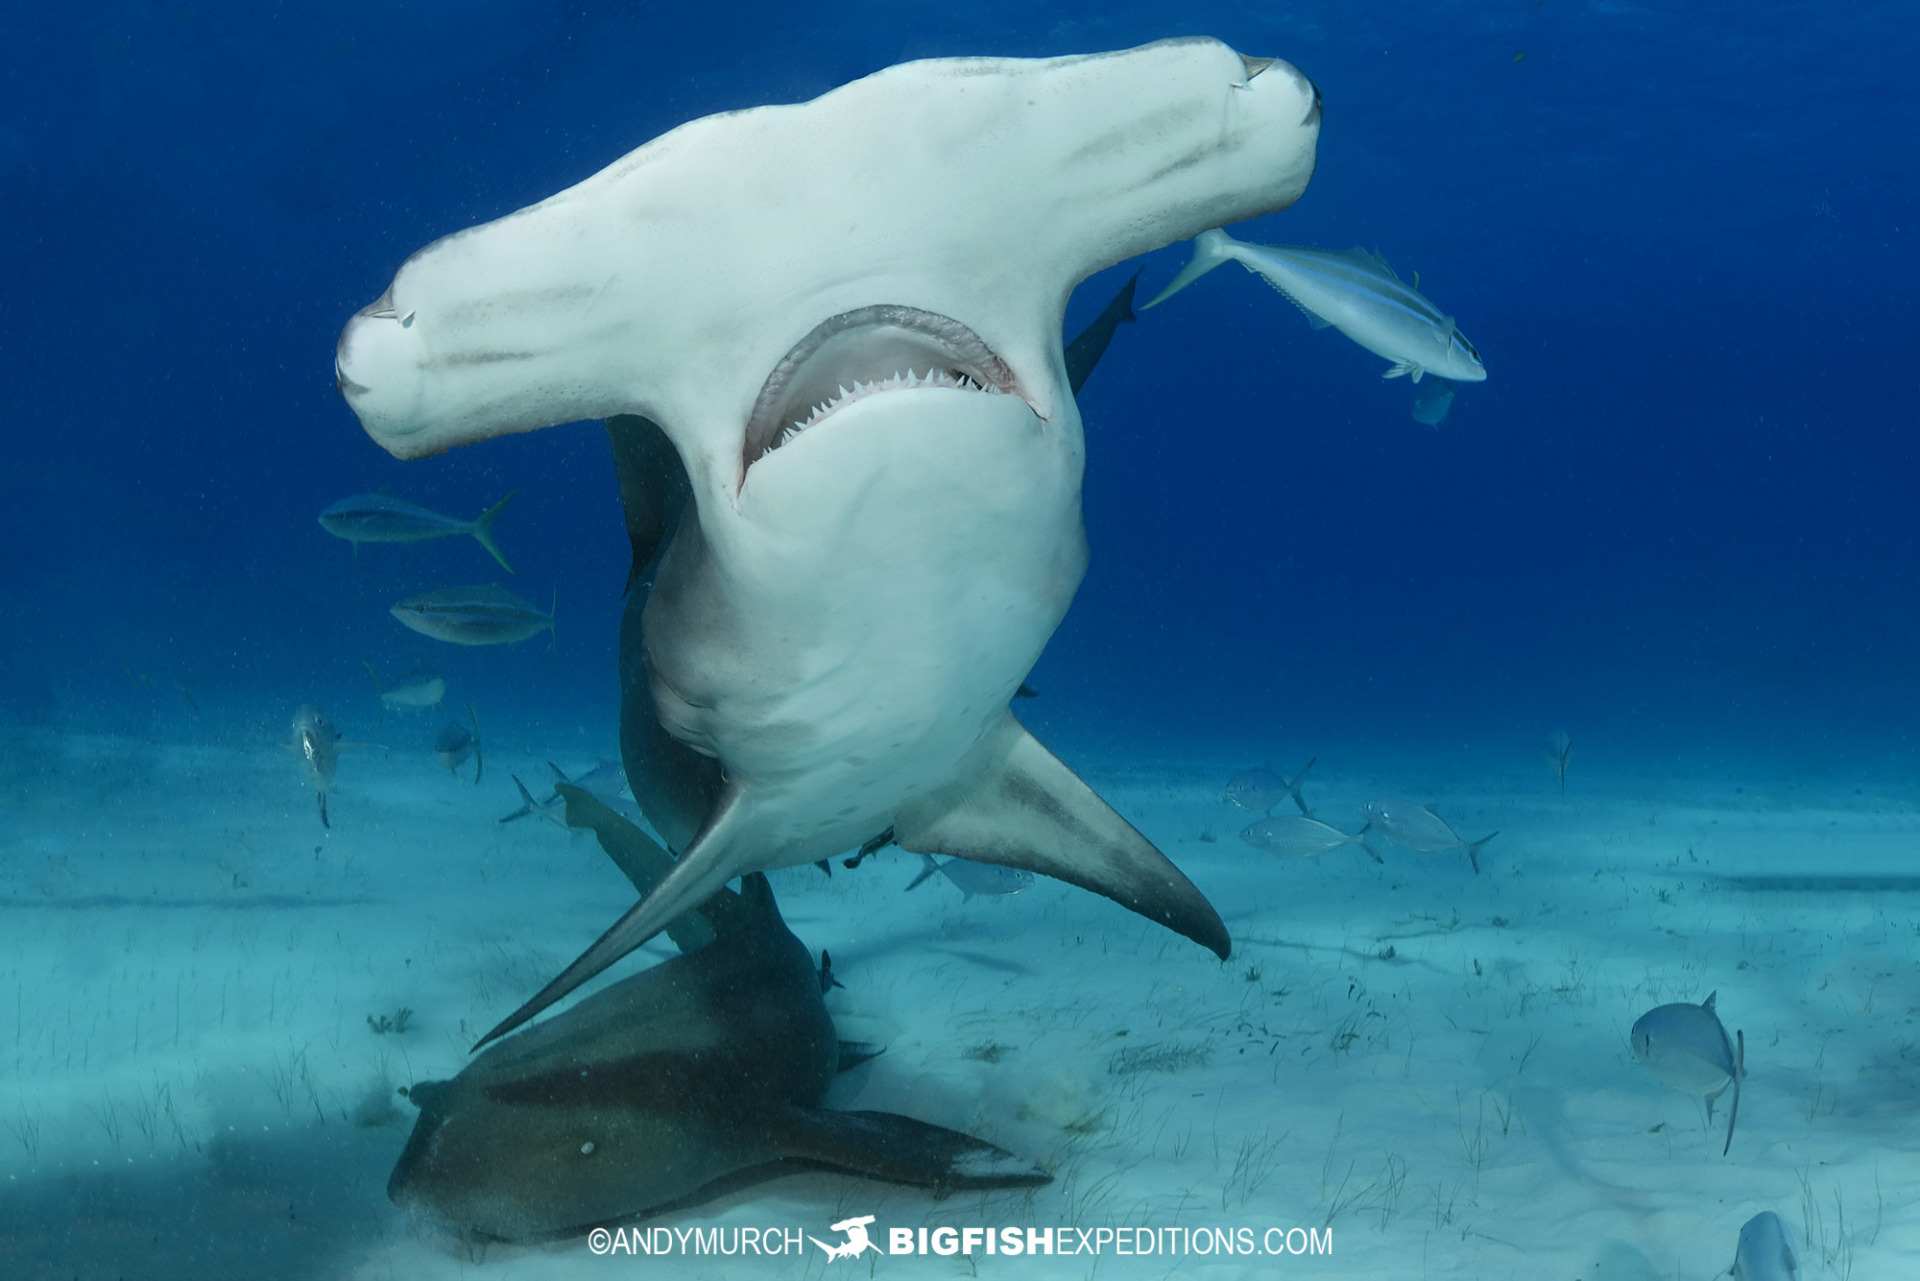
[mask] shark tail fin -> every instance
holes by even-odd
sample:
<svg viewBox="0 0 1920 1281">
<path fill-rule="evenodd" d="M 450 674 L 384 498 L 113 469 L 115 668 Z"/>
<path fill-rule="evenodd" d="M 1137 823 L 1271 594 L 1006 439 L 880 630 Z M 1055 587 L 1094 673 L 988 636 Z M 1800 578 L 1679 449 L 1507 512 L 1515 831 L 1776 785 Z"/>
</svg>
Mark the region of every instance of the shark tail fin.
<svg viewBox="0 0 1920 1281">
<path fill-rule="evenodd" d="M 518 491 L 513 491 L 501 499 L 473 522 L 468 530 L 488 553 L 510 574 L 515 572 L 493 539 L 491 526 Z"/>
<path fill-rule="evenodd" d="M 1229 248 L 1238 243 L 1222 230 L 1215 228 L 1201 233 L 1193 242 L 1193 257 L 1174 279 L 1139 310 L 1152 309 L 1232 257 Z"/>
<path fill-rule="evenodd" d="M 1742 1080 L 1744 1076 L 1744 1030 L 1736 1032 L 1738 1044 L 1738 1050 L 1733 1077 L 1733 1099 L 1731 1104 L 1727 1136 L 1723 1149 L 1723 1157 L 1728 1156 L 1738 1114 Z"/>
<path fill-rule="evenodd" d="M 899 813 L 895 826 L 897 843 L 913 853 L 938 853 L 1041 873 L 1096 892 L 1203 945 L 1225 960 L 1231 953 L 1231 938 L 1217 911 L 1177 867 L 1007 713 L 976 749 L 966 783 L 945 788 Z"/>
<path fill-rule="evenodd" d="M 1467 845 L 1466 849 L 1474 872 L 1478 874 L 1480 870 L 1479 861 L 1479 851 L 1500 833 L 1495 831 L 1480 839 Z"/>
<path fill-rule="evenodd" d="M 905 891 L 911 891 L 939 872 L 941 865 L 931 855 L 923 853 L 921 857 L 923 862 L 923 867 L 919 874 L 905 887 Z"/>
<path fill-rule="evenodd" d="M 480 784 L 484 766 L 480 733 L 476 711 L 471 703 L 467 707 L 473 727 L 473 745 L 476 764 L 476 787 Z"/>
</svg>

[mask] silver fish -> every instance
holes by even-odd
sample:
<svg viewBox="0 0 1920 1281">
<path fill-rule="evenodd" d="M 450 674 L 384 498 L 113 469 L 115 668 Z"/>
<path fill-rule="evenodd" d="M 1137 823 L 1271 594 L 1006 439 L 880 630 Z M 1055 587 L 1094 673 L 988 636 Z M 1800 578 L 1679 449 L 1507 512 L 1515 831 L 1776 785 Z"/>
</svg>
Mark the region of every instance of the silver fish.
<svg viewBox="0 0 1920 1281">
<path fill-rule="evenodd" d="M 905 888 L 910 891 L 934 875 L 941 874 L 961 890 L 965 900 L 976 896 L 1001 897 L 1014 895 L 1031 886 L 1034 879 L 1033 873 L 1025 869 L 978 863 L 966 859 L 952 858 L 943 863 L 928 855 L 922 854 L 923 870 Z"/>
<path fill-rule="evenodd" d="M 1291 815 L 1261 819 L 1240 832 L 1241 839 L 1250 846 L 1286 857 L 1315 858 L 1349 843 L 1359 843 L 1376 862 L 1383 861 L 1365 840 L 1366 828 L 1350 836 L 1329 825 L 1307 817 Z"/>
<path fill-rule="evenodd" d="M 476 712 L 470 703 L 467 708 L 473 728 L 471 733 L 456 721 L 449 722 L 437 735 L 433 750 L 437 760 L 450 772 L 456 772 L 470 756 L 476 761 L 476 786 L 481 780 L 484 766 Z"/>
<path fill-rule="evenodd" d="M 1555 730 L 1548 738 L 1544 746 L 1544 751 L 1550 765 L 1559 781 L 1561 794 L 1565 795 L 1565 778 L 1572 751 L 1570 736 L 1563 730 Z"/>
<path fill-rule="evenodd" d="M 1704 1099 L 1710 1124 L 1714 1102 L 1731 1084 L 1733 1099 L 1723 1157 L 1729 1150 L 1739 1107 L 1740 1088 L 1744 1075 L 1744 1031 L 1737 1032 L 1738 1049 L 1716 1013 L 1716 992 L 1699 1005 L 1684 1002 L 1661 1005 L 1641 1016 L 1632 1027 L 1631 1040 L 1635 1056 L 1666 1084 Z"/>
<path fill-rule="evenodd" d="M 411 629 L 436 639 L 466 646 L 518 643 L 555 626 L 553 613 L 539 611 L 537 607 L 493 584 L 440 589 L 400 601 L 390 609 L 393 616 Z"/>
<path fill-rule="evenodd" d="M 1147 307 L 1151 308 L 1231 258 L 1265 279 L 1304 312 L 1316 328 L 1333 326 L 1364 348 L 1392 362 L 1384 377 L 1410 375 L 1416 383 L 1428 372 L 1455 382 L 1479 382 L 1487 376 L 1480 356 L 1455 323 L 1415 289 L 1403 283 L 1379 254 L 1359 249 L 1343 252 L 1291 246 L 1264 246 L 1239 242 L 1217 228 L 1195 238 L 1193 259 Z"/>
<path fill-rule="evenodd" d="M 494 541 L 490 526 L 515 494 L 510 493 L 472 521 L 462 521 L 388 494 L 357 494 L 328 506 L 319 515 L 319 524 L 329 532 L 357 546 L 362 542 L 414 542 L 464 534 L 473 536 L 510 574 L 514 571 Z"/>
<path fill-rule="evenodd" d="M 1455 390 L 1444 380 L 1436 376 L 1416 397 L 1411 408 L 1411 417 L 1416 421 L 1429 426 L 1438 426 L 1446 419 L 1454 400 Z"/>
<path fill-rule="evenodd" d="M 1268 814 L 1274 806 L 1291 796 L 1303 816 L 1312 816 L 1300 790 L 1305 777 L 1317 761 L 1317 757 L 1309 760 L 1291 781 L 1268 768 L 1259 767 L 1246 770 L 1234 776 L 1225 787 L 1225 799 L 1239 807 Z"/>
<path fill-rule="evenodd" d="M 383 685 L 371 664 L 362 662 L 373 682 L 380 702 L 385 706 L 419 708 L 435 706 L 444 698 L 447 682 L 443 674 L 422 665 L 417 665 L 391 685 Z"/>
<path fill-rule="evenodd" d="M 570 784 L 586 791 L 601 799 L 621 797 L 627 793 L 627 780 L 623 766 L 618 762 L 600 758 L 593 768 L 577 776 L 569 776 L 550 760 L 549 768 L 558 783 Z"/>
<path fill-rule="evenodd" d="M 1497 831 L 1471 843 L 1465 841 L 1443 820 L 1426 807 L 1398 798 L 1379 798 L 1365 804 L 1361 810 L 1367 821 L 1366 831 L 1376 831 L 1393 842 L 1419 853 L 1439 853 L 1462 849 L 1467 853 L 1475 873 L 1479 873 L 1478 854 L 1481 848 L 1498 835 Z"/>
<path fill-rule="evenodd" d="M 1730 1271 L 1736 1281 L 1795 1281 L 1799 1274 L 1797 1259 L 1792 1249 L 1788 1232 L 1778 1215 L 1771 1211 L 1764 1211 L 1750 1218 L 1740 1231 L 1734 1263 Z"/>
<path fill-rule="evenodd" d="M 327 794 L 334 776 L 338 757 L 340 735 L 313 705 L 302 705 L 294 715 L 292 723 L 292 745 L 305 764 L 310 781 L 316 789 L 319 815 L 324 827 L 330 827 L 327 809 Z"/>
</svg>

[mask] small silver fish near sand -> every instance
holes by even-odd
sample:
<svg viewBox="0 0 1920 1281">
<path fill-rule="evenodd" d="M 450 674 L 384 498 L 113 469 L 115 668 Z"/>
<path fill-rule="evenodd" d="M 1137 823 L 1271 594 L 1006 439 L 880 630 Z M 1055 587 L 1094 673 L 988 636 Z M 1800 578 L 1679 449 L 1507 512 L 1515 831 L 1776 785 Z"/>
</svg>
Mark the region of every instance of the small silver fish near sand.
<svg viewBox="0 0 1920 1281">
<path fill-rule="evenodd" d="M 398 601 L 391 609 L 393 616 L 414 631 L 445 642 L 467 646 L 515 644 L 555 627 L 553 612 L 540 612 L 537 607 L 491 583 L 477 586 L 443 588 Z"/>
<path fill-rule="evenodd" d="M 383 684 L 371 664 L 363 662 L 382 705 L 417 709 L 435 706 L 444 698 L 447 683 L 444 675 L 432 668 L 418 664 L 390 685 Z"/>
<path fill-rule="evenodd" d="M 1269 814 L 1274 806 L 1291 797 L 1303 816 L 1311 818 L 1311 811 L 1304 801 L 1301 786 L 1307 774 L 1317 762 L 1317 757 L 1309 760 L 1293 779 L 1289 780 L 1269 768 L 1259 767 L 1244 770 L 1230 779 L 1225 788 L 1225 799 L 1241 808 Z"/>
<path fill-rule="evenodd" d="M 1379 254 L 1358 249 L 1342 252 L 1305 247 L 1256 245 L 1235 240 L 1222 230 L 1212 229 L 1195 238 L 1193 260 L 1143 310 L 1155 306 L 1222 263 L 1233 259 L 1263 278 L 1304 312 L 1315 329 L 1332 326 L 1366 349 L 1391 362 L 1383 378 L 1409 375 L 1416 384 L 1429 372 L 1453 382 L 1482 382 L 1487 375 L 1479 354 L 1453 321 L 1418 291 L 1402 282 Z"/>
<path fill-rule="evenodd" d="M 1475 874 L 1479 873 L 1478 852 L 1499 833 L 1495 831 L 1475 842 L 1466 842 L 1442 819 L 1429 808 L 1400 798 L 1378 798 L 1363 805 L 1362 812 L 1368 823 L 1362 834 L 1377 832 L 1388 840 L 1419 853 L 1443 853 L 1458 849 L 1467 852 Z"/>
<path fill-rule="evenodd" d="M 1699 1005 L 1683 1002 L 1658 1006 L 1640 1017 L 1632 1027 L 1631 1041 L 1635 1056 L 1666 1084 L 1704 1099 L 1710 1125 L 1714 1101 L 1731 1085 L 1733 1096 L 1723 1157 L 1729 1150 L 1738 1112 L 1741 1083 L 1744 1077 L 1744 1031 L 1737 1032 L 1738 1043 L 1729 1037 L 1716 1011 L 1716 992 Z"/>
<path fill-rule="evenodd" d="M 942 875 L 963 892 L 963 901 L 976 897 L 1005 897 L 1019 893 L 1033 884 L 1034 876 L 1029 870 L 981 863 L 953 857 L 941 863 L 930 855 L 922 854 L 922 872 L 904 888 L 910 891 L 937 874 Z"/>
<path fill-rule="evenodd" d="M 327 795 L 334 777 L 339 753 L 340 735 L 314 705 L 306 704 L 297 709 L 292 722 L 292 746 L 305 765 L 309 779 L 316 790 L 319 816 L 324 827 L 330 828 L 327 806 Z"/>
<path fill-rule="evenodd" d="M 1735 1281 L 1795 1281 L 1799 1274 L 1798 1265 L 1786 1227 L 1777 1214 L 1771 1211 L 1764 1211 L 1749 1219 L 1739 1233 L 1735 1260 L 1730 1272 Z"/>
<path fill-rule="evenodd" d="M 1383 861 L 1365 840 L 1367 829 L 1348 835 L 1325 823 L 1304 816 L 1283 815 L 1261 819 L 1240 832 L 1241 840 L 1250 846 L 1288 858 L 1316 858 L 1348 844 L 1358 843 L 1377 862 Z"/>
<path fill-rule="evenodd" d="M 476 762 L 475 785 L 480 783 L 484 768 L 477 714 L 470 703 L 467 707 L 472 725 L 471 733 L 456 721 L 449 722 L 437 735 L 433 748 L 434 754 L 439 763 L 451 773 L 456 773 L 470 756 Z"/>
<path fill-rule="evenodd" d="M 324 508 L 317 518 L 324 529 L 358 547 L 361 542 L 408 543 L 458 535 L 472 535 L 509 574 L 515 572 L 493 539 L 491 525 L 515 494 L 511 492 L 477 518 L 465 522 L 388 494 L 357 494 Z"/>
</svg>

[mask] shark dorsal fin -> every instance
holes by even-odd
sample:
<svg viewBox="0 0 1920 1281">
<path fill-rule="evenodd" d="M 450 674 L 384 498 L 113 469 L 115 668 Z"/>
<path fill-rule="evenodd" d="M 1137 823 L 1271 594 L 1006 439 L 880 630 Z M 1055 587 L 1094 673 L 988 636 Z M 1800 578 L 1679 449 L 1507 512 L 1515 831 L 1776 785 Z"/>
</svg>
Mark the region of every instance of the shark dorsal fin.
<svg viewBox="0 0 1920 1281">
<path fill-rule="evenodd" d="M 1716 1006 L 1717 990 L 1707 997 L 1701 1004 L 1701 1008 L 1710 1013 L 1716 1012 Z"/>
</svg>

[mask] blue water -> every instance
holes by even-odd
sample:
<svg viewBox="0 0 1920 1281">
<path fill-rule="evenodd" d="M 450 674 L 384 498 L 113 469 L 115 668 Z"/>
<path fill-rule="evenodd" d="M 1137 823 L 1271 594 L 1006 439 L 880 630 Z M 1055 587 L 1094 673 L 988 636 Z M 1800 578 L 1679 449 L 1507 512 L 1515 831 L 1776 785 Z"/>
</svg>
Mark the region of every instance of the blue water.
<svg viewBox="0 0 1920 1281">
<path fill-rule="evenodd" d="M 1920 546 L 1912 522 L 1911 360 L 1916 272 L 1904 138 L 1920 113 L 1906 72 L 1920 39 L 1903 6 L 1582 6 L 1520 4 L 1190 12 L 1183 9 L 846 7 L 819 21 L 774 9 L 746 18 L 616 5 L 502 5 L 450 22 L 435 7 L 351 6 L 265 16 L 250 6 L 127 6 L 81 18 L 51 7 L 20 16 L 0 138 L 0 371 L 12 393 L 3 497 L 6 709 L 63 723 L 110 719 L 121 667 L 178 669 L 232 709 L 300 682 L 352 682 L 359 660 L 415 653 L 383 607 L 417 585 L 489 569 L 469 545 L 348 553 L 311 519 L 332 498 L 382 485 L 461 514 L 522 491 L 499 528 L 531 599 L 559 590 L 564 656 L 557 669 L 515 654 L 484 659 L 547 705 L 602 697 L 623 553 L 599 437 L 583 426 L 402 466 L 367 441 L 331 386 L 332 338 L 415 247 L 569 185 L 671 125 L 718 109 L 801 99 L 901 58 L 977 50 L 1036 56 L 1202 31 L 1290 58 L 1319 83 L 1327 101 L 1317 176 L 1297 207 L 1240 229 L 1246 239 L 1378 248 L 1460 320 L 1492 371 L 1437 432 L 1409 420 L 1412 389 L 1239 273 L 1221 273 L 1126 332 L 1085 394 L 1092 573 L 1038 674 L 1098 722 L 1208 739 L 1282 721 L 1308 735 L 1354 729 L 1439 742 L 1579 722 L 1609 736 L 1695 748 L 1899 745 L 1914 696 L 1909 647 Z M 1104 303 L 1111 279 L 1083 287 L 1068 324 Z M 1147 262 L 1149 285 L 1183 260 L 1177 247 Z"/>
<path fill-rule="evenodd" d="M 201 1 L 13 12 L 0 94 L 0 385 L 7 389 L 0 513 L 0 728 L 269 750 L 299 702 L 326 705 L 350 737 L 375 734 L 362 661 L 393 675 L 423 659 L 448 672 L 450 707 L 474 701 L 506 741 L 595 753 L 614 743 L 616 633 L 628 554 L 603 433 L 583 423 L 399 464 L 366 438 L 332 384 L 338 330 L 419 246 L 572 185 L 673 125 L 720 110 L 803 100 L 894 62 L 933 55 L 1077 53 L 1202 32 L 1300 66 L 1325 97 L 1318 170 L 1297 206 L 1233 230 L 1242 240 L 1377 249 L 1460 323 L 1488 364 L 1437 429 L 1411 420 L 1412 386 L 1233 266 L 1123 329 L 1083 394 L 1092 572 L 1031 680 L 1043 693 L 1026 718 L 1067 757 L 1257 763 L 1269 754 L 1444 759 L 1453 771 L 1537 769 L 1538 740 L 1567 726 L 1587 761 L 1651 776 L 1732 768 L 1765 778 L 1901 781 L 1913 772 L 1920 564 L 1914 374 L 1920 346 L 1919 23 L 1910 4 L 1538 3 L 1467 4 L 658 6 L 616 2 L 266 6 Z M 402 595 L 499 576 L 471 539 L 351 550 L 314 521 L 330 501 L 381 486 L 461 517 L 519 491 L 495 530 L 525 597 L 558 602 L 556 643 L 456 652 L 403 630 L 386 611 Z M 1066 318 L 1074 333 L 1137 266 L 1151 292 L 1186 260 L 1176 245 L 1083 284 Z"/>
</svg>

